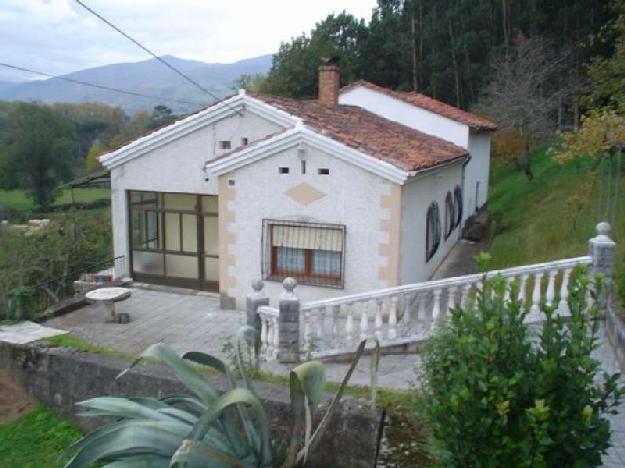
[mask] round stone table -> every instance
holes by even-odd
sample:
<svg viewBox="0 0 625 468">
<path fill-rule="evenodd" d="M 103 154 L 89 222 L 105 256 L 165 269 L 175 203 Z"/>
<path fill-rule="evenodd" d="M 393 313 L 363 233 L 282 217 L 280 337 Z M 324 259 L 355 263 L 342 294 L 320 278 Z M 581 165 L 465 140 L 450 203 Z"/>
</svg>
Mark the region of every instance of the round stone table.
<svg viewBox="0 0 625 468">
<path fill-rule="evenodd" d="M 122 301 L 130 297 L 131 293 L 131 290 L 127 288 L 113 287 L 111 288 L 101 288 L 90 291 L 85 295 L 86 299 L 93 303 L 99 303 L 105 308 L 106 314 L 105 320 L 116 322 L 115 303 Z"/>
</svg>

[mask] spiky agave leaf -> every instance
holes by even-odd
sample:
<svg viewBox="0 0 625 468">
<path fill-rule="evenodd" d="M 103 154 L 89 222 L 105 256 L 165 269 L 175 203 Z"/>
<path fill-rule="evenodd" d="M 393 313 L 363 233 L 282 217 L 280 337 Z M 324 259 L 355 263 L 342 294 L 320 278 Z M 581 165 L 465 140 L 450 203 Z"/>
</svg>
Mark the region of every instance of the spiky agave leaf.
<svg viewBox="0 0 625 468">
<path fill-rule="evenodd" d="M 240 456 L 250 450 L 256 453 L 259 459 L 261 449 L 260 445 L 261 441 L 252 423 L 244 405 L 238 404 L 237 408 L 245 433 L 247 440 L 241 438 L 236 430 L 233 423 L 228 419 L 221 418 L 222 423 L 230 439 L 239 441 L 237 445 L 241 448 Z M 188 352 L 183 355 L 183 359 L 189 360 L 195 363 L 210 367 L 225 376 L 231 390 L 235 388 L 236 384 L 228 366 L 221 360 L 211 355 L 200 352 Z M 240 341 L 242 334 L 237 334 L 237 340 Z M 238 352 L 241 345 L 237 345 Z M 239 356 L 238 363 L 242 362 Z M 244 374 L 244 369 L 241 369 L 241 373 Z"/>
<path fill-rule="evenodd" d="M 228 453 L 215 448 L 201 444 L 196 441 L 185 439 L 171 458 L 171 467 L 200 468 L 227 468 L 231 467 L 238 468 L 242 468 L 246 466 L 244 462 Z"/>
<path fill-rule="evenodd" d="M 225 393 L 216 400 L 206 413 L 202 415 L 187 438 L 193 441 L 199 441 L 203 439 L 207 431 L 217 422 L 220 417 L 228 408 L 241 404 L 247 405 L 252 411 L 252 418 L 247 422 L 257 427 L 257 433 L 260 440 L 260 451 L 258 463 L 261 466 L 271 467 L 271 446 L 268 421 L 263 407 L 261 403 L 252 392 L 247 389 L 241 388 L 237 388 Z"/>
<path fill-rule="evenodd" d="M 78 414 L 82 416 L 94 417 L 99 416 L 107 416 L 118 417 L 128 419 L 136 419 L 160 421 L 175 421 L 179 419 L 170 414 L 164 413 L 160 410 L 167 409 L 167 404 L 155 409 L 156 402 L 151 401 L 149 406 L 132 399 L 117 397 L 99 397 L 83 401 L 76 403 L 87 410 Z"/>
<path fill-rule="evenodd" d="M 314 450 L 320 441 L 322 436 L 325 432 L 333 414 L 343 395 L 350 378 L 365 350 L 367 340 L 362 340 L 358 347 L 353 360 L 340 386 L 316 429 L 311 437 L 309 445 L 303 449 L 299 451 L 295 465 L 298 465 L 304 462 L 308 453 Z M 379 343 L 376 347 L 376 354 L 375 359 L 379 362 Z M 372 377 L 372 384 L 378 379 Z"/>
<path fill-rule="evenodd" d="M 170 460 L 166 457 L 162 457 L 146 454 L 140 454 L 136 455 L 127 455 L 122 459 L 114 460 L 101 465 L 102 468 L 168 468 L 170 465 Z"/>
<path fill-rule="evenodd" d="M 163 343 L 158 343 L 148 347 L 130 366 L 119 374 L 116 378 L 120 378 L 127 372 L 142 360 L 147 357 L 155 358 L 163 362 L 170 367 L 180 381 L 190 390 L 199 397 L 202 402 L 209 405 L 218 398 L 218 393 L 199 372 L 194 369 L 172 349 Z"/>
<path fill-rule="evenodd" d="M 321 400 L 326 383 L 324 366 L 316 360 L 299 365 L 290 372 L 289 379 L 290 396 L 292 417 L 292 435 L 287 454 L 286 465 L 292 467 L 295 463 L 302 432 L 302 427 L 304 434 L 304 462 L 307 457 L 311 436 L 312 428 L 312 416 L 316 407 Z"/>
<path fill-rule="evenodd" d="M 105 426 L 101 431 L 96 430 L 82 438 L 74 447 L 78 450 L 73 457 L 66 463 L 65 468 L 75 468 L 88 467 L 101 460 L 126 453 L 130 455 L 148 454 L 160 458 L 170 458 L 177 449 L 187 433 L 189 426 L 180 422 L 144 421 L 128 420 Z"/>
</svg>

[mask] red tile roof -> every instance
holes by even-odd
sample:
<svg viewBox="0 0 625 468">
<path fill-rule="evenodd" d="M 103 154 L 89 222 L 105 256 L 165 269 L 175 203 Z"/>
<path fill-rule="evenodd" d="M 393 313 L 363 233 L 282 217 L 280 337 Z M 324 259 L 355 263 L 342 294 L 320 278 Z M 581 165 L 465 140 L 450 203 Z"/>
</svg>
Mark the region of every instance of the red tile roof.
<svg viewBox="0 0 625 468">
<path fill-rule="evenodd" d="M 478 130 L 496 130 L 498 125 L 486 118 L 463 110 L 420 93 L 397 91 L 382 87 L 366 81 L 357 81 L 341 89 L 341 93 L 355 88 L 360 86 L 382 93 L 450 119 L 469 126 Z"/>
<path fill-rule="evenodd" d="M 261 95 L 252 96 L 301 119 L 306 126 L 350 147 L 357 149 L 371 156 L 390 163 L 404 170 L 411 171 L 432 167 L 462 158 L 468 155 L 467 150 L 444 140 L 412 129 L 403 125 L 386 119 L 356 106 L 338 105 L 334 107 L 325 106 L 314 100 L 297 100 Z"/>
</svg>

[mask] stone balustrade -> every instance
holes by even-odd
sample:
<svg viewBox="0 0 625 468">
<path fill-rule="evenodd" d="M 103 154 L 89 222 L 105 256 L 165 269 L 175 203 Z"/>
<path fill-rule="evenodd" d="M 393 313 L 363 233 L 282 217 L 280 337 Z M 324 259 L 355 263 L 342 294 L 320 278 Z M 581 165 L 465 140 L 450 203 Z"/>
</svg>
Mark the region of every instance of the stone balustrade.
<svg viewBox="0 0 625 468">
<path fill-rule="evenodd" d="M 353 351 L 361 339 L 375 334 L 383 348 L 419 343 L 431 336 L 439 320 L 457 306 L 467 309 L 474 303 L 477 291 L 483 286 L 484 279 L 502 278 L 505 286 L 502 293 L 504 301 L 510 300 L 512 291 L 525 310 L 527 324 L 543 321 L 542 305 L 554 307 L 558 314 L 567 315 L 570 275 L 577 265 L 587 266 L 591 272 L 603 274 L 609 287 L 615 245 L 609 238 L 609 225 L 601 222 L 597 227 L 598 236 L 589 241 L 590 255 L 463 276 L 423 282 L 301 304 L 294 292 L 296 281 L 289 277 L 284 282 L 285 291 L 280 298 L 278 308 L 267 307 L 268 299 L 263 297 L 256 283 L 255 301 L 248 300 L 248 323 L 256 328 L 260 336 L 260 353 L 266 359 L 277 359 L 284 362 L 294 362 L 302 358 L 326 358 L 345 354 Z M 250 316 L 260 316 L 260 323 L 250 323 Z"/>
</svg>

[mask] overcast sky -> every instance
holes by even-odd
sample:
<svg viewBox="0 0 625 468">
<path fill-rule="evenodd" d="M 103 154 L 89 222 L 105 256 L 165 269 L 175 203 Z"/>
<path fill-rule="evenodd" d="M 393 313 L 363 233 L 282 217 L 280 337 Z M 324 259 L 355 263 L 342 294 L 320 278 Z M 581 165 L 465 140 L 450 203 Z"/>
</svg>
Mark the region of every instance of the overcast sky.
<svg viewBox="0 0 625 468">
<path fill-rule="evenodd" d="M 309 33 L 316 23 L 330 13 L 345 10 L 368 21 L 376 0 L 84 0 L 85 3 L 160 55 L 170 55 L 209 62 L 231 62 L 276 51 L 280 43 L 304 32 Z M 0 61 L 56 74 L 60 74 L 111 63 L 145 60 L 149 57 L 140 49 L 85 10 L 73 0 L 0 0 Z M 30 75 L 0 68 L 0 79 L 20 80 L 34 78 Z"/>
</svg>

